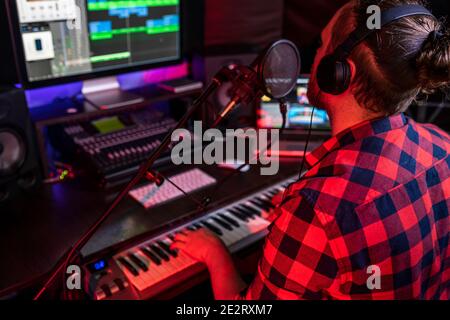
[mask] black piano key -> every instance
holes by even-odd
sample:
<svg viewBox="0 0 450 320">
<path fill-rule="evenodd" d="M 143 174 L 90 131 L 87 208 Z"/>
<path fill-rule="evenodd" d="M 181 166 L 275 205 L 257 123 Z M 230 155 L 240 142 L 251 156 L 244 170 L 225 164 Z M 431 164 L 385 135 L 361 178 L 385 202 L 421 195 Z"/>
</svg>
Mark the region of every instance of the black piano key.
<svg viewBox="0 0 450 320">
<path fill-rule="evenodd" d="M 230 217 L 222 213 L 219 213 L 219 215 L 222 219 L 226 221 L 232 225 L 238 228 L 239 227 L 240 227 L 239 223 L 237 221 Z"/>
<path fill-rule="evenodd" d="M 276 190 L 271 190 L 267 193 L 271 194 L 269 195 L 272 196 L 272 197 L 278 194 L 278 191 Z"/>
<path fill-rule="evenodd" d="M 254 219 L 254 218 L 256 215 L 257 214 L 252 211 L 247 209 L 247 208 L 239 206 L 235 207 L 234 209 L 237 211 L 246 216 L 250 219 Z"/>
<path fill-rule="evenodd" d="M 258 210 L 245 204 L 241 204 L 241 207 L 246 209 L 248 211 L 258 216 L 262 215 L 260 214 L 262 213 Z"/>
<path fill-rule="evenodd" d="M 129 259 L 136 265 L 146 272 L 148 269 L 147 265 L 138 257 L 135 254 L 131 253 L 129 254 L 128 255 Z"/>
<path fill-rule="evenodd" d="M 198 229 L 204 228 L 203 227 L 201 224 L 197 223 L 195 223 L 194 226 Z"/>
<path fill-rule="evenodd" d="M 197 229 L 195 226 L 191 225 L 192 226 L 188 226 L 187 229 L 191 231 L 196 231 Z"/>
<path fill-rule="evenodd" d="M 162 241 L 157 241 L 157 244 L 167 253 L 173 257 L 177 257 L 179 255 L 175 251 L 170 249 L 169 245 Z"/>
<path fill-rule="evenodd" d="M 126 267 L 131 274 L 135 276 L 138 276 L 139 274 L 138 270 L 136 270 L 134 266 L 129 263 L 124 257 L 119 257 L 118 260 L 122 265 Z"/>
<path fill-rule="evenodd" d="M 145 247 L 142 247 L 141 250 L 147 257 L 157 265 L 161 265 L 161 260 L 155 254 Z"/>
<path fill-rule="evenodd" d="M 244 222 L 248 222 L 249 220 L 249 218 L 245 215 L 233 209 L 229 209 L 228 211 L 240 220 Z"/>
<path fill-rule="evenodd" d="M 275 207 L 271 201 L 261 198 L 258 198 L 259 201 L 263 203 L 272 208 L 274 208 Z"/>
<path fill-rule="evenodd" d="M 154 252 L 165 261 L 169 261 L 170 259 L 170 257 L 160 248 L 157 245 L 153 244 L 149 246 L 152 250 Z"/>
<path fill-rule="evenodd" d="M 219 225 L 227 230 L 232 231 L 233 231 L 233 230 L 232 226 L 217 217 L 212 217 L 213 221 L 217 223 Z"/>
<path fill-rule="evenodd" d="M 266 204 L 265 204 L 261 202 L 256 199 L 252 199 L 251 201 L 250 199 L 250 202 L 258 207 L 259 207 L 264 210 L 267 211 L 271 209 L 271 207 Z"/>
<path fill-rule="evenodd" d="M 204 225 L 213 232 L 220 236 L 224 235 L 223 234 L 221 230 L 215 226 L 208 222 L 204 220 L 202 220 L 203 225 Z"/>
</svg>

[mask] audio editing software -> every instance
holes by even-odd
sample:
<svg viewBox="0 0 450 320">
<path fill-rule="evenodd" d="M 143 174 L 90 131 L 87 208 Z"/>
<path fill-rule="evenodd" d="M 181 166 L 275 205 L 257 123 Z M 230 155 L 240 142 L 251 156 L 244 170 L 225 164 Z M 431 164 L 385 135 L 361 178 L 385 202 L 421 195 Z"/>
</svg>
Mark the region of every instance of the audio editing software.
<svg viewBox="0 0 450 320">
<path fill-rule="evenodd" d="M 16 0 L 18 11 L 20 27 L 29 81 L 37 81 L 131 66 L 174 60 L 180 56 L 180 15 L 179 0 Z"/>
</svg>

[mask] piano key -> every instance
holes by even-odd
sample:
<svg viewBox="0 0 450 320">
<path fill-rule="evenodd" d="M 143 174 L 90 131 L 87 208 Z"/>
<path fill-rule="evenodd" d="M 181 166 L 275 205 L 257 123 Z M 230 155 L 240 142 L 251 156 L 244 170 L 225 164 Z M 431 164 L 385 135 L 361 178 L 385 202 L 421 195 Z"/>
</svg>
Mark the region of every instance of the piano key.
<svg viewBox="0 0 450 320">
<path fill-rule="evenodd" d="M 161 263 L 161 259 L 160 259 L 152 252 L 147 248 L 146 247 L 142 247 L 141 250 L 148 258 L 157 265 L 160 265 Z"/>
<path fill-rule="evenodd" d="M 222 213 L 217 214 L 224 220 L 228 222 L 230 224 L 237 228 L 239 228 L 240 225 L 239 224 L 236 220 L 231 217 L 226 215 Z"/>
<path fill-rule="evenodd" d="M 243 239 L 249 235 L 248 229 L 244 223 L 243 223 L 238 226 L 240 227 L 234 227 L 233 231 L 231 231 L 233 234 L 237 236 L 237 240 Z M 227 217 L 227 213 L 224 213 L 223 216 Z M 231 216 L 228 215 L 229 218 L 232 219 Z"/>
<path fill-rule="evenodd" d="M 243 207 L 235 207 L 234 209 L 244 215 L 251 221 L 257 214 L 254 212 Z"/>
<path fill-rule="evenodd" d="M 144 255 L 142 255 L 138 253 L 140 252 L 136 251 L 134 253 L 136 257 L 150 267 L 147 271 L 141 271 L 138 276 L 136 280 L 139 284 L 139 286 L 146 286 L 146 284 L 155 279 L 162 276 L 160 273 L 156 272 L 156 270 L 152 267 L 157 265 L 155 264 L 151 264 L 149 259 Z M 136 262 L 133 260 L 129 261 L 137 268 Z"/>
<path fill-rule="evenodd" d="M 258 200 L 265 204 L 269 206 L 269 207 L 273 209 L 275 207 L 272 202 L 270 198 L 271 197 L 266 197 L 266 199 L 261 198 Z"/>
<path fill-rule="evenodd" d="M 249 221 L 249 218 L 245 215 L 233 209 L 227 209 L 228 213 L 229 211 L 233 216 L 237 217 L 237 218 L 245 223 Z"/>
<path fill-rule="evenodd" d="M 175 234 L 169 234 L 168 237 L 171 241 L 174 241 L 175 239 Z"/>
<path fill-rule="evenodd" d="M 265 211 L 269 211 L 270 209 L 270 207 L 262 203 L 255 200 L 256 199 L 251 199 L 250 202 L 255 206 L 259 208 L 260 208 Z"/>
<path fill-rule="evenodd" d="M 228 230 L 229 231 L 233 231 L 233 228 L 226 222 L 222 220 L 217 217 L 214 217 L 212 218 L 214 222 L 215 222 L 222 227 Z"/>
<path fill-rule="evenodd" d="M 259 194 L 259 195 L 253 198 L 252 200 L 256 202 L 258 202 L 262 204 L 264 204 L 268 206 L 273 206 L 271 202 L 272 201 L 267 200 L 265 196 L 263 194 Z"/>
<path fill-rule="evenodd" d="M 150 265 L 150 268 L 145 272 L 141 272 L 140 277 L 142 282 L 143 280 L 144 284 L 148 284 L 149 282 L 156 281 L 159 279 L 163 278 L 167 272 L 164 273 L 160 271 L 160 266 L 162 265 L 151 264 L 147 257 L 143 255 L 139 255 L 140 258 L 148 264 Z"/>
<path fill-rule="evenodd" d="M 257 216 L 260 216 L 261 215 L 261 211 L 251 207 L 252 206 L 249 206 L 245 204 L 241 204 L 240 206 L 249 212 Z"/>
<path fill-rule="evenodd" d="M 178 250 L 174 250 L 177 254 L 177 258 L 176 256 L 177 261 L 180 261 L 180 263 L 187 264 L 192 263 L 192 259 L 185 254 Z M 169 237 L 164 240 L 170 248 L 171 244 L 173 243 L 173 239 L 172 239 Z"/>
<path fill-rule="evenodd" d="M 123 257 L 119 257 L 118 260 L 129 272 L 135 276 L 138 276 L 139 274 L 139 273 L 136 269 L 127 259 Z"/>
<path fill-rule="evenodd" d="M 173 250 L 170 249 L 169 245 L 161 240 L 160 239 L 157 243 L 164 251 L 173 257 L 177 257 L 177 253 Z"/>
<path fill-rule="evenodd" d="M 197 223 L 195 223 L 194 226 L 198 229 L 204 228 L 203 227 L 201 224 Z"/>
<path fill-rule="evenodd" d="M 210 219 L 206 221 L 215 227 L 220 230 L 221 230 L 222 234 L 220 237 L 227 246 L 232 244 L 236 242 L 241 238 L 237 233 L 226 229 L 222 227 L 222 226 L 212 219 Z"/>
<path fill-rule="evenodd" d="M 158 247 L 154 244 L 152 244 L 149 246 L 151 250 L 155 253 L 161 258 L 166 261 L 169 261 L 170 259 L 170 257 L 166 254 L 165 254 L 163 250 Z"/>
<path fill-rule="evenodd" d="M 222 232 L 221 230 L 210 223 L 204 220 L 202 220 L 203 225 L 207 227 L 210 230 L 220 236 L 224 234 Z"/>
<path fill-rule="evenodd" d="M 148 269 L 147 265 L 133 253 L 129 253 L 128 256 L 131 261 L 141 269 L 145 271 L 149 270 Z"/>
<path fill-rule="evenodd" d="M 162 261 L 161 265 L 158 266 L 154 265 L 150 270 L 152 274 L 153 281 L 160 279 L 166 278 L 173 274 L 174 274 L 192 264 L 196 262 L 192 259 L 189 259 L 184 255 L 180 253 L 176 258 L 173 258 L 168 261 Z"/>
</svg>

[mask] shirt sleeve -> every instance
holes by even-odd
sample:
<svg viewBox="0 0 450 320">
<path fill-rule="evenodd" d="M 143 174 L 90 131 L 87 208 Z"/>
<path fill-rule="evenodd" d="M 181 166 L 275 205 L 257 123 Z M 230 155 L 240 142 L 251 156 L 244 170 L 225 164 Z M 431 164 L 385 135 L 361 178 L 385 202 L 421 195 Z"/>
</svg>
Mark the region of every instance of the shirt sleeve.
<svg viewBox="0 0 450 320">
<path fill-rule="evenodd" d="M 237 299 L 258 300 L 286 299 L 290 300 L 299 299 L 328 299 L 327 289 L 337 284 L 338 266 L 330 247 L 327 235 L 314 209 L 307 200 L 300 196 L 295 196 L 276 209 L 278 216 L 269 228 L 269 232 L 264 246 L 263 255 L 259 263 L 257 273 L 252 283 Z"/>
</svg>

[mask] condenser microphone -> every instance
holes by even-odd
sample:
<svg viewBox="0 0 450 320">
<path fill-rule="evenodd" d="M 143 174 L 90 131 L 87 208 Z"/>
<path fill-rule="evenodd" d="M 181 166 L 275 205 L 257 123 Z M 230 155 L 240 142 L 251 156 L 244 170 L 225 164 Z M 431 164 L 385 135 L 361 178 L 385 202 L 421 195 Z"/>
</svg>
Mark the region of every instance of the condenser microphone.
<svg viewBox="0 0 450 320">
<path fill-rule="evenodd" d="M 257 98 L 261 98 L 264 94 L 272 99 L 281 99 L 287 96 L 295 87 L 300 70 L 301 61 L 299 52 L 295 44 L 288 40 L 283 39 L 275 42 L 266 48 L 255 60 L 250 66 L 234 66 L 233 70 L 228 70 L 229 74 L 232 74 L 231 78 L 232 86 L 231 92 L 233 97 L 217 118 L 213 126 L 214 128 L 240 103 L 248 104 Z"/>
</svg>

